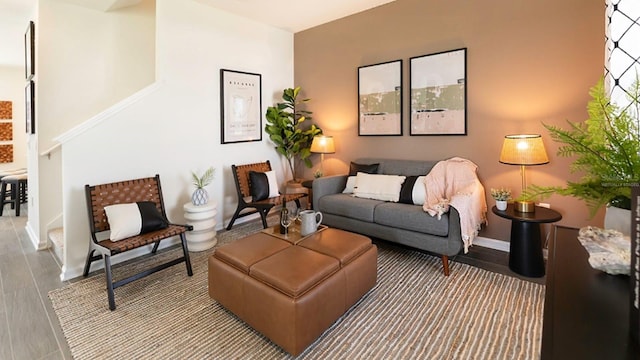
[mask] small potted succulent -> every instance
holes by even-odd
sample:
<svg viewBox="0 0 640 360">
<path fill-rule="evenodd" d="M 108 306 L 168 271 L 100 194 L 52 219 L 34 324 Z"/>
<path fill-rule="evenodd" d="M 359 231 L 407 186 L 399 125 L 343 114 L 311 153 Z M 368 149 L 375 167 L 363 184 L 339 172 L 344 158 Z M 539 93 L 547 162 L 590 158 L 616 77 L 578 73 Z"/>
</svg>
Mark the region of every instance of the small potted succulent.
<svg viewBox="0 0 640 360">
<path fill-rule="evenodd" d="M 201 175 L 203 176 L 199 176 L 194 172 L 192 172 L 192 182 L 196 189 L 193 193 L 191 199 L 193 204 L 197 206 L 203 205 L 207 204 L 208 200 L 208 194 L 204 187 L 210 184 L 214 177 L 214 168 L 210 167 Z"/>
<path fill-rule="evenodd" d="M 496 202 L 496 206 L 498 210 L 502 211 L 506 210 L 507 206 L 507 202 L 511 197 L 511 190 L 507 188 L 491 188 L 491 195 L 494 199 Z"/>
</svg>

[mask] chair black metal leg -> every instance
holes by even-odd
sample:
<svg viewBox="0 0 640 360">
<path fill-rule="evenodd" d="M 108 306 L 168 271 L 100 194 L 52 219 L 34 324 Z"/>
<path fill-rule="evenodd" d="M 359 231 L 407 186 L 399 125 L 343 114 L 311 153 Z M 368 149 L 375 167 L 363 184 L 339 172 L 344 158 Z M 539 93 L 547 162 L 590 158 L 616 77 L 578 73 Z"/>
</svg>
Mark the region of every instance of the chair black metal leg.
<svg viewBox="0 0 640 360">
<path fill-rule="evenodd" d="M 2 216 L 5 203 L 5 201 L 7 194 L 7 183 L 3 181 L 1 185 L 0 196 L 0 216 Z"/>
<path fill-rule="evenodd" d="M 296 199 L 294 200 L 298 210 L 302 209 L 301 208 L 301 204 L 299 199 Z"/>
<path fill-rule="evenodd" d="M 114 294 L 114 288 L 112 279 L 111 264 L 109 255 L 105 255 L 104 258 L 105 270 L 107 289 L 109 305 L 109 309 L 112 311 L 116 309 Z"/>
<path fill-rule="evenodd" d="M 258 212 L 260 213 L 263 226 L 264 230 L 265 229 L 268 227 L 267 222 L 267 215 L 270 209 L 270 208 L 266 209 L 262 209 Z"/>
<path fill-rule="evenodd" d="M 156 253 L 160 243 L 160 241 L 156 241 L 158 242 L 155 242 L 153 247 L 152 252 L 154 254 Z"/>
<path fill-rule="evenodd" d="M 92 260 L 93 254 L 95 251 L 94 249 L 90 249 L 87 256 L 83 273 L 83 277 L 87 277 L 89 273 Z"/>
<path fill-rule="evenodd" d="M 237 208 L 233 216 L 226 229 L 227 230 L 231 230 L 232 227 L 235 221 L 239 216 L 239 214 L 241 210 L 240 208 Z"/>
<path fill-rule="evenodd" d="M 184 233 L 183 232 L 180 236 L 182 244 L 183 251 L 186 265 L 188 276 L 192 276 L 193 274 L 192 268 L 190 260 L 189 253 L 187 245 L 186 237 Z"/>
</svg>

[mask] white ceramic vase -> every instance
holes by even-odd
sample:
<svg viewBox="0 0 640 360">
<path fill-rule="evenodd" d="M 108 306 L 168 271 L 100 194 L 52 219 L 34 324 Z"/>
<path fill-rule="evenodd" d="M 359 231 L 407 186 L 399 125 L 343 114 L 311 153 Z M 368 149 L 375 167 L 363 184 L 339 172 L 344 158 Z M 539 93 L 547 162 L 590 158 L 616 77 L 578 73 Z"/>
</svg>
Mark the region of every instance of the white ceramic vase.
<svg viewBox="0 0 640 360">
<path fill-rule="evenodd" d="M 208 200 L 208 194 L 206 190 L 202 188 L 198 188 L 193 192 L 192 197 L 192 201 L 193 205 L 198 206 L 207 204 Z"/>
<path fill-rule="evenodd" d="M 496 200 L 496 208 L 501 211 L 503 211 L 507 209 L 507 201 L 505 200 Z"/>
</svg>

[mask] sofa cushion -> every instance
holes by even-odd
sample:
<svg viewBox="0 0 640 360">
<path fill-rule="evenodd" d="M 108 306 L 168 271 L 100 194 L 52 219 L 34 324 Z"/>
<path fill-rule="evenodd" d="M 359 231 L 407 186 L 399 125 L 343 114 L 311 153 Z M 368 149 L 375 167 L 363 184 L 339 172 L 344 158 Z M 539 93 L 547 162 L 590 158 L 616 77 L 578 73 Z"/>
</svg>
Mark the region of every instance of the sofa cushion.
<svg viewBox="0 0 640 360">
<path fill-rule="evenodd" d="M 356 177 L 356 181 L 354 191 L 354 196 L 365 198 L 397 202 L 399 198 L 402 184 L 405 180 L 405 176 L 395 175 L 367 174 L 359 172 Z"/>
<path fill-rule="evenodd" d="M 374 222 L 378 224 L 398 228 L 424 233 L 441 236 L 448 236 L 449 222 L 448 214 L 443 214 L 440 220 L 436 217 L 431 216 L 423 210 L 421 206 L 411 205 L 406 204 L 385 202 L 376 206 L 374 214 Z"/>
<path fill-rule="evenodd" d="M 325 213 L 356 219 L 368 222 L 374 222 L 374 210 L 377 205 L 385 203 L 383 201 L 370 199 L 358 198 L 348 194 L 338 193 L 340 194 L 332 194 L 321 197 L 318 204 L 318 210 Z"/>
<path fill-rule="evenodd" d="M 379 164 L 378 163 L 368 164 L 361 164 L 352 162 L 351 161 L 350 166 L 349 176 L 356 176 L 358 172 L 373 174 L 377 173 L 378 171 Z"/>
<path fill-rule="evenodd" d="M 402 185 L 400 192 L 400 197 L 398 202 L 403 203 L 415 205 L 423 205 L 425 201 L 426 197 L 426 188 L 424 182 L 425 176 L 407 176 L 406 180 Z"/>
</svg>

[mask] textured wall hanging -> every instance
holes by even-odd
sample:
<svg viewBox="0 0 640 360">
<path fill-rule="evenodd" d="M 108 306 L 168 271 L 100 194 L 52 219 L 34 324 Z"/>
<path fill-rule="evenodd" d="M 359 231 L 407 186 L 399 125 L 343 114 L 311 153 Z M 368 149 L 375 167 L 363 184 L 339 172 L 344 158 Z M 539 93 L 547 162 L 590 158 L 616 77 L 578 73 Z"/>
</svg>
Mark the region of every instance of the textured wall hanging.
<svg viewBox="0 0 640 360">
<path fill-rule="evenodd" d="M 8 144 L 10 145 L 0 145 L 0 163 L 12 163 L 13 161 L 13 145 Z"/>
<path fill-rule="evenodd" d="M 8 141 L 13 140 L 13 134 L 12 123 L 10 122 L 1 122 L 0 125 L 0 141 Z"/>
<path fill-rule="evenodd" d="M 1 101 L 0 99 L 0 119 L 12 119 L 12 102 L 10 101 Z"/>
</svg>

